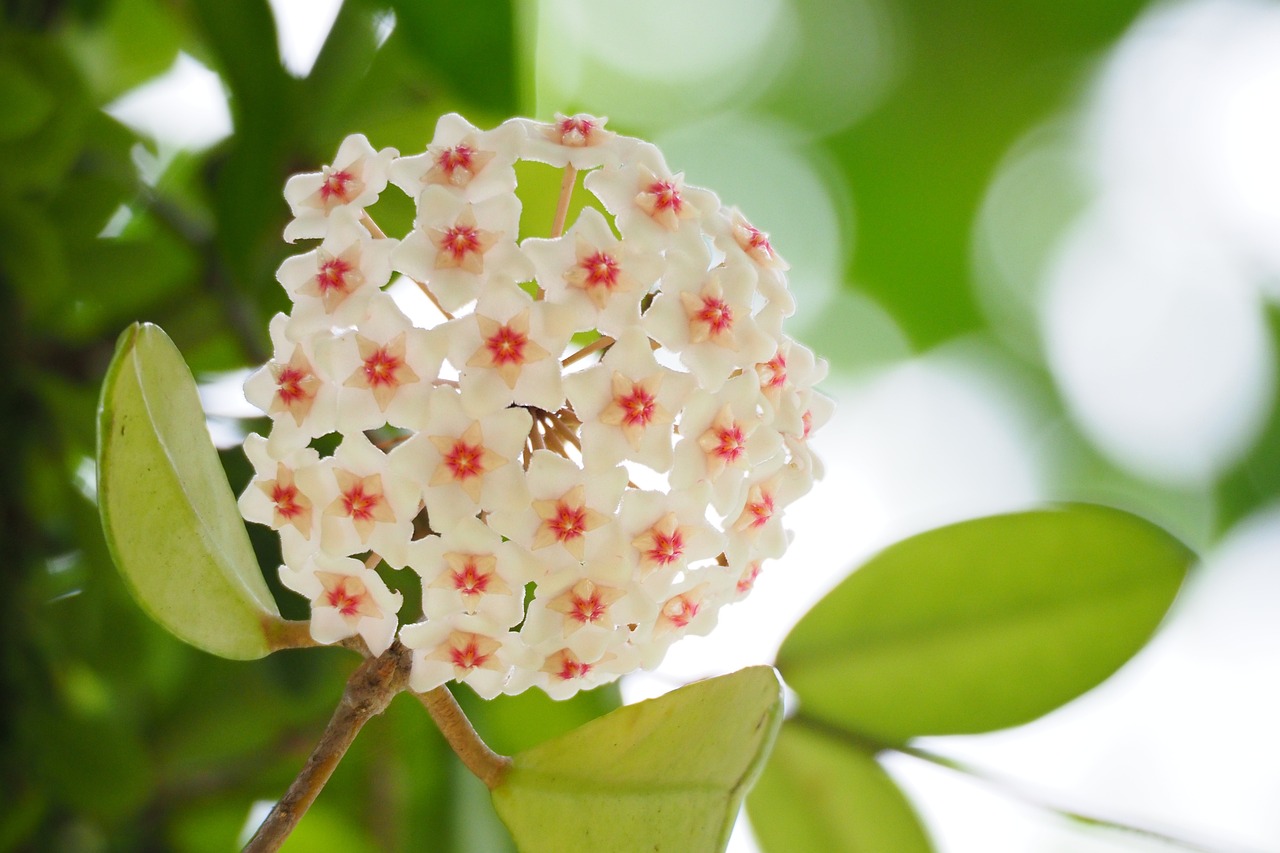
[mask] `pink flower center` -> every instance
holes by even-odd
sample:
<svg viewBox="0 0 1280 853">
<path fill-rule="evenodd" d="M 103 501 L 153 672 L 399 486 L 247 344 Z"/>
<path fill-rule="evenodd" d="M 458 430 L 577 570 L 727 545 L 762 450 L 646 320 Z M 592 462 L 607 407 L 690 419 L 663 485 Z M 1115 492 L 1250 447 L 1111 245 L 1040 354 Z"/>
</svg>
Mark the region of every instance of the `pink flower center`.
<svg viewBox="0 0 1280 853">
<path fill-rule="evenodd" d="M 613 290 L 617 284 L 620 270 L 619 265 L 613 256 L 602 251 L 598 251 L 580 262 L 580 266 L 586 274 L 585 283 L 588 288 L 595 287 L 601 287 L 607 290 Z"/>
<path fill-rule="evenodd" d="M 479 596 L 486 592 L 490 581 L 490 575 L 480 570 L 474 560 L 468 560 L 460 570 L 454 572 L 452 577 L 455 588 L 464 595 L 471 596 Z"/>
<path fill-rule="evenodd" d="M 694 317 L 695 321 L 706 324 L 712 336 L 723 333 L 731 329 L 733 321 L 733 313 L 731 308 L 725 300 L 709 296 L 701 297 L 702 305 Z"/>
<path fill-rule="evenodd" d="M 462 440 L 458 440 L 450 451 L 444 455 L 443 462 L 456 480 L 464 480 L 482 473 L 481 461 L 483 453 L 483 447 L 470 444 Z"/>
<path fill-rule="evenodd" d="M 766 234 L 749 224 L 745 224 L 742 226 L 747 233 L 747 237 L 745 241 L 744 249 L 753 250 L 772 256 L 773 252 L 772 248 Z"/>
<path fill-rule="evenodd" d="M 680 194 L 678 185 L 674 181 L 655 180 L 644 191 L 653 198 L 654 212 L 656 213 L 669 210 L 673 213 L 679 215 L 683 208 L 685 203 Z"/>
<path fill-rule="evenodd" d="M 654 415 L 656 404 L 654 395 L 645 390 L 641 385 L 635 384 L 628 394 L 616 398 L 617 405 L 623 410 L 623 426 L 646 426 Z"/>
<path fill-rule="evenodd" d="M 436 157 L 436 164 L 451 180 L 455 170 L 461 169 L 467 172 L 473 171 L 475 151 L 464 143 L 451 148 L 447 148 Z"/>
<path fill-rule="evenodd" d="M 780 350 L 767 362 L 758 365 L 758 371 L 760 375 L 762 385 L 766 388 L 779 388 L 785 384 L 787 379 L 786 358 Z"/>
<path fill-rule="evenodd" d="M 286 519 L 291 519 L 303 511 L 303 507 L 298 503 L 298 491 L 295 485 L 286 485 L 276 482 L 271 491 L 271 498 L 279 515 Z"/>
<path fill-rule="evenodd" d="M 592 670 L 592 665 L 566 656 L 562 660 L 560 668 L 556 675 L 560 679 L 565 681 L 585 677 Z"/>
<path fill-rule="evenodd" d="M 445 231 L 440 241 L 440 251 L 447 253 L 460 265 L 466 255 L 481 251 L 481 237 L 478 227 L 462 225 L 455 225 Z"/>
<path fill-rule="evenodd" d="M 556 541 L 561 543 L 579 538 L 584 535 L 586 526 L 586 512 L 584 507 L 573 507 L 561 502 L 557 504 L 554 516 L 544 522 L 555 537 Z"/>
<path fill-rule="evenodd" d="M 277 381 L 277 396 L 285 406 L 291 406 L 295 403 L 310 396 L 306 388 L 307 382 L 311 375 L 309 372 L 294 367 L 286 366 L 280 371 Z"/>
<path fill-rule="evenodd" d="M 681 532 L 678 528 L 669 535 L 664 534 L 655 529 L 651 533 L 653 544 L 644 554 L 648 560 L 665 567 L 679 560 L 683 553 L 684 547 L 683 537 Z"/>
<path fill-rule="evenodd" d="M 761 565 L 759 561 L 754 561 L 749 564 L 747 570 L 737 582 L 736 587 L 738 594 L 744 594 L 750 591 L 753 587 L 755 581 L 761 570 Z"/>
<path fill-rule="evenodd" d="M 389 386 L 397 384 L 396 373 L 403 363 L 400 358 L 390 353 L 386 347 L 380 347 L 364 360 L 362 369 L 370 387 L 375 388 L 382 386 Z"/>
<path fill-rule="evenodd" d="M 362 483 L 357 483 L 341 495 L 341 499 L 343 508 L 346 514 L 356 521 L 371 521 L 382 498 L 381 494 L 366 492 Z"/>
<path fill-rule="evenodd" d="M 493 362 L 497 367 L 506 364 L 522 364 L 524 360 L 524 350 L 528 340 L 527 335 L 512 329 L 509 325 L 504 325 L 484 342 Z"/>
<path fill-rule="evenodd" d="M 759 501 L 747 503 L 746 510 L 750 518 L 749 527 L 754 529 L 764 526 L 772 517 L 774 513 L 774 501 L 772 495 L 766 493 L 762 493 Z"/>
<path fill-rule="evenodd" d="M 316 284 L 322 296 L 331 292 L 347 292 L 348 288 L 346 278 L 352 267 L 351 263 L 339 257 L 334 257 L 322 263 L 316 276 Z"/>
<path fill-rule="evenodd" d="M 324 600 L 327 605 L 336 609 L 343 617 L 349 617 L 357 614 L 360 610 L 361 604 L 367 593 L 365 586 L 359 579 L 348 577 L 339 581 L 333 588 L 326 591 L 324 595 Z"/>
<path fill-rule="evenodd" d="M 608 605 L 603 601 L 598 590 L 594 590 L 589 596 L 584 597 L 577 595 L 573 595 L 571 601 L 571 607 L 568 614 L 574 620 L 582 624 L 597 622 L 604 617 L 608 609 Z"/>
<path fill-rule="evenodd" d="M 453 646 L 450 651 L 451 661 L 455 667 L 464 670 L 469 670 L 482 666 L 489 660 L 491 656 L 482 652 L 475 640 L 471 640 L 459 646 Z"/>
<path fill-rule="evenodd" d="M 591 138 L 597 128 L 596 123 L 587 119 L 578 117 L 570 117 L 558 121 L 557 128 L 561 138 L 561 144 L 571 147 L 584 147 L 591 144 Z"/>
<path fill-rule="evenodd" d="M 734 463 L 741 457 L 745 450 L 745 437 L 742 429 L 736 422 L 727 427 L 714 428 L 713 433 L 716 440 L 716 445 L 713 451 L 715 455 L 723 459 L 727 463 Z"/>
<path fill-rule="evenodd" d="M 680 595 L 668 600 L 663 606 L 662 615 L 664 620 L 677 628 L 685 628 L 701 609 L 701 602 L 692 599 L 685 595 Z"/>
<path fill-rule="evenodd" d="M 812 410 L 806 410 L 802 416 L 803 432 L 801 438 L 807 440 L 812 429 L 813 421 Z"/>
<path fill-rule="evenodd" d="M 354 181 L 354 177 L 348 172 L 344 170 L 328 172 L 320 188 L 320 196 L 322 203 L 329 205 L 346 203 L 350 201 L 349 192 L 349 185 Z"/>
</svg>

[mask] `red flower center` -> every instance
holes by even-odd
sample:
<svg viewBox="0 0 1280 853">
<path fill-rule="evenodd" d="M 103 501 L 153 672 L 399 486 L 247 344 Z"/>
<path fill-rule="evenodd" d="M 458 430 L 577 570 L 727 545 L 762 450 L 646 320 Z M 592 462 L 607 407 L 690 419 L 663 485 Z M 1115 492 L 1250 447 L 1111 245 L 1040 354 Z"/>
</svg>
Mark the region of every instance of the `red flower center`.
<svg viewBox="0 0 1280 853">
<path fill-rule="evenodd" d="M 727 427 L 713 429 L 717 444 L 713 452 L 728 463 L 736 462 L 741 456 L 745 450 L 745 437 L 740 427 L 735 423 Z"/>
<path fill-rule="evenodd" d="M 474 150 L 466 145 L 460 145 L 446 149 L 439 154 L 435 164 L 451 178 L 455 170 L 461 169 L 470 172 L 474 162 Z"/>
<path fill-rule="evenodd" d="M 350 189 L 349 185 L 353 182 L 354 178 L 350 173 L 344 170 L 329 172 L 320 188 L 320 197 L 322 202 L 326 204 L 342 204 L 351 200 L 349 195 Z"/>
<path fill-rule="evenodd" d="M 277 395 L 284 404 L 288 406 L 307 397 L 306 383 L 310 376 L 309 372 L 293 367 L 285 366 L 280 372 L 277 381 Z"/>
<path fill-rule="evenodd" d="M 514 364 L 522 364 L 524 360 L 523 352 L 528 340 L 527 336 L 504 325 L 484 342 L 495 365 Z"/>
<path fill-rule="evenodd" d="M 472 640 L 460 646 L 451 647 L 450 654 L 452 664 L 460 669 L 470 670 L 485 664 L 491 656 L 481 652 L 476 642 Z"/>
<path fill-rule="evenodd" d="M 467 254 L 479 252 L 481 243 L 479 229 L 473 226 L 455 225 L 445 231 L 440 244 L 440 250 L 452 256 L 455 261 L 460 263 Z"/>
<path fill-rule="evenodd" d="M 386 347 L 380 347 L 364 360 L 363 369 L 365 376 L 370 387 L 376 387 L 396 384 L 396 373 L 403 360 L 389 353 Z"/>
<path fill-rule="evenodd" d="M 671 181 L 656 180 L 647 187 L 646 192 L 654 198 L 655 211 L 670 210 L 678 215 L 684 206 L 684 202 L 680 194 L 677 184 Z"/>
<path fill-rule="evenodd" d="M 357 483 L 348 491 L 342 494 L 341 498 L 344 510 L 353 520 L 362 521 L 372 520 L 374 512 L 381 499 L 381 495 L 376 493 L 366 493 L 362 484 Z"/>
<path fill-rule="evenodd" d="M 696 315 L 695 320 L 706 323 L 712 335 L 727 331 L 732 327 L 733 319 L 733 313 L 731 307 L 722 299 L 703 295 L 701 308 Z"/>
<path fill-rule="evenodd" d="M 656 405 L 655 397 L 638 384 L 633 386 L 631 392 L 616 399 L 616 403 L 623 410 L 623 425 L 628 426 L 645 426 L 653 417 Z"/>
<path fill-rule="evenodd" d="M 586 522 L 586 512 L 584 507 L 572 507 L 560 502 L 557 506 L 555 516 L 545 522 L 554 535 L 557 541 L 564 542 L 583 536 L 585 532 Z"/>
<path fill-rule="evenodd" d="M 319 292 L 323 295 L 333 291 L 345 292 L 349 289 L 345 278 L 352 268 L 352 264 L 344 259 L 336 257 L 328 260 L 321 264 L 315 279 Z"/>
<path fill-rule="evenodd" d="M 474 560 L 468 560 L 460 570 L 453 573 L 453 580 L 455 588 L 464 595 L 475 596 L 482 595 L 489 585 L 490 575 L 483 572 L 478 568 Z"/>
<path fill-rule="evenodd" d="M 459 439 L 450 451 L 444 456 L 443 461 L 453 475 L 456 480 L 464 480 L 482 473 L 480 462 L 483 451 L 482 447 L 469 444 Z"/>
<path fill-rule="evenodd" d="M 586 287 L 602 287 L 607 290 L 611 290 L 616 287 L 619 274 L 619 265 L 613 256 L 600 250 L 580 261 L 580 266 L 586 273 Z"/>
<path fill-rule="evenodd" d="M 302 512 L 302 508 L 298 502 L 298 492 L 295 485 L 284 485 L 276 482 L 271 491 L 271 499 L 275 504 L 276 510 L 284 519 L 290 519 Z"/>
</svg>

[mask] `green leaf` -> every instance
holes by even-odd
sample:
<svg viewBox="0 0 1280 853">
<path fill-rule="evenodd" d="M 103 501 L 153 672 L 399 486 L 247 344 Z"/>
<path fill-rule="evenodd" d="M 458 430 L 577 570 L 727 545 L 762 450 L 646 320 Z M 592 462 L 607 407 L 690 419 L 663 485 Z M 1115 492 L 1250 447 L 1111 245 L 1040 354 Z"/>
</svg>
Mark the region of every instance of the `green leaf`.
<svg viewBox="0 0 1280 853">
<path fill-rule="evenodd" d="M 0 141 L 9 141 L 21 138 L 37 129 L 53 112 L 54 100 L 50 92 L 19 65 L 6 58 L 0 60 L 0 112 L 6 119 L 0 126 Z"/>
<path fill-rule="evenodd" d="M 513 115 L 518 102 L 515 56 L 515 4 L 510 0 L 469 5 L 466 14 L 461 15 L 448 5 L 437 0 L 391 0 L 396 17 L 396 28 L 391 38 L 405 41 L 412 57 L 433 82 L 443 84 L 457 97 L 465 99 L 469 104 L 500 115 Z M 442 20 L 448 20 L 448 26 L 441 26 Z"/>
<path fill-rule="evenodd" d="M 138 602 L 163 627 L 190 644 L 220 656 L 237 659 L 260 658 L 271 651 L 266 634 L 279 615 L 262 576 L 225 475 L 207 432 L 194 381 L 177 349 L 160 328 L 149 324 L 135 324 L 122 335 L 103 387 L 99 413 L 98 458 L 98 498 L 103 525 L 113 559 Z"/>
<path fill-rule="evenodd" d="M 1131 514 L 1098 506 L 1074 505 L 985 518 L 937 529 L 900 542 L 871 559 L 821 601 L 795 627 L 780 649 L 778 667 L 799 696 L 803 715 L 883 742 L 898 743 L 915 736 L 984 732 L 1027 722 L 1061 705 L 1103 681 L 1145 644 L 1174 598 L 1194 555 L 1165 531 Z"/>
<path fill-rule="evenodd" d="M 748 798 L 747 807 L 753 830 L 765 853 L 827 853 L 832 850 L 853 853 L 928 853 L 933 849 L 925 831 L 903 792 L 867 751 L 853 744 L 841 742 L 791 720 L 783 725 L 768 763 Z"/>
<path fill-rule="evenodd" d="M 518 755 L 504 781 L 492 793 L 495 806 L 523 853 L 679 851 L 693 853 L 724 850 L 740 804 L 767 754 L 781 720 L 781 689 L 775 672 L 769 667 L 753 667 L 736 673 L 692 684 L 659 698 L 621 708 L 574 731 Z"/>
</svg>

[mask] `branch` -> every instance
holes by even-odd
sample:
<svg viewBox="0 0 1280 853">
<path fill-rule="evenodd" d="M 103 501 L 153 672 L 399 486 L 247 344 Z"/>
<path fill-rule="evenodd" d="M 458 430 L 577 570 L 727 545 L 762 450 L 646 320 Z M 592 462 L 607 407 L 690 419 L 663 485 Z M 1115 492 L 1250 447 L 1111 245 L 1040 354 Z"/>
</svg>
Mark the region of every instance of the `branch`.
<svg viewBox="0 0 1280 853">
<path fill-rule="evenodd" d="M 279 849 L 321 790 L 365 723 L 382 712 L 397 693 L 404 689 L 407 677 L 409 652 L 397 641 L 381 656 L 364 661 L 355 671 L 348 681 L 341 700 L 319 743 L 286 793 L 276 804 L 244 849 L 244 853 L 270 853 Z"/>
<path fill-rule="evenodd" d="M 511 763 L 511 759 L 495 752 L 481 739 L 449 690 L 443 685 L 426 692 L 414 694 L 426 708 L 448 743 L 466 767 L 491 790 L 501 783 Z"/>
</svg>

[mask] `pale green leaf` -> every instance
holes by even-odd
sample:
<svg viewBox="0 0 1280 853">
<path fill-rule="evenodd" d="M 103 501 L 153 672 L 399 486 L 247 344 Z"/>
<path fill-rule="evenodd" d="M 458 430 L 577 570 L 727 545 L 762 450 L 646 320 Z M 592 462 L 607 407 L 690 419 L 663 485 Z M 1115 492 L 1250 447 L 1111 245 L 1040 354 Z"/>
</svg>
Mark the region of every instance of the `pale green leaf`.
<svg viewBox="0 0 1280 853">
<path fill-rule="evenodd" d="M 781 648 L 777 664 L 788 684 L 798 692 L 805 716 L 892 744 L 917 736 L 984 732 L 1027 722 L 1087 691 L 1109 676 L 1145 644 L 1172 603 L 1194 555 L 1163 529 L 1128 513 L 1098 506 L 1072 505 L 961 522 L 910 538 L 875 556 L 817 604 L 795 627 Z"/>
<path fill-rule="evenodd" d="M 886 853 L 928 853 L 933 850 L 923 827 L 903 792 L 865 749 L 803 726 L 790 720 L 782 728 L 768 763 L 748 798 L 747 807 L 754 833 L 766 853 Z"/>
<path fill-rule="evenodd" d="M 698 853 L 723 850 L 742 801 L 769 750 L 781 718 L 781 689 L 775 672 L 769 667 L 753 667 L 736 673 L 692 684 L 659 698 L 618 709 L 574 731 L 517 755 L 509 774 L 493 792 L 494 804 L 523 853 L 665 852 Z"/>
<path fill-rule="evenodd" d="M 122 335 L 104 384 L 99 413 L 98 500 L 108 543 L 118 568 L 141 606 L 167 630 L 190 644 L 223 657 L 245 659 L 265 656 L 270 650 L 266 632 L 278 622 L 278 612 L 257 563 L 235 501 L 208 433 L 192 376 L 175 346 L 157 326 L 136 323 Z"/>
</svg>

